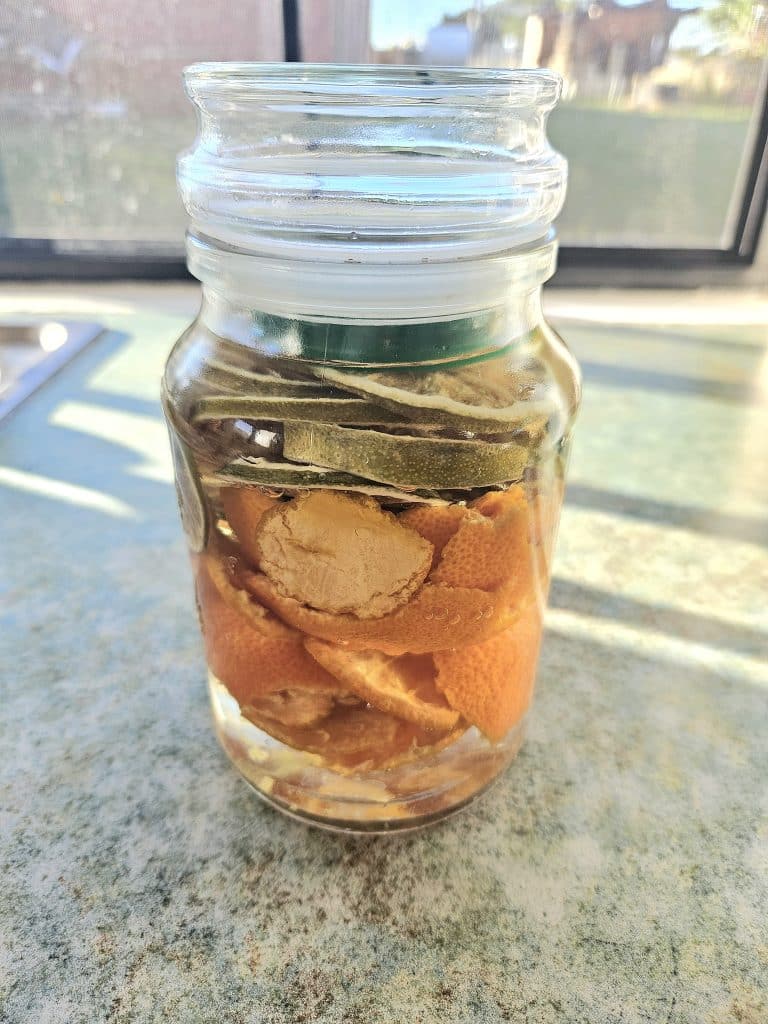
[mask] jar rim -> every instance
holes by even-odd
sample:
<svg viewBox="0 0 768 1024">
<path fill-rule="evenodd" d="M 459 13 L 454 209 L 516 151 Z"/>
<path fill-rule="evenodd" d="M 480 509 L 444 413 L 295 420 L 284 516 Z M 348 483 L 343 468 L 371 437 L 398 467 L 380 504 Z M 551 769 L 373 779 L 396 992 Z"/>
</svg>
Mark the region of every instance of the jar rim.
<svg viewBox="0 0 768 1024">
<path fill-rule="evenodd" d="M 249 92 L 276 92 L 326 95 L 358 89 L 362 92 L 417 98 L 447 96 L 455 102 L 460 96 L 502 99 L 505 106 L 540 106 L 547 110 L 558 101 L 563 79 L 556 71 L 536 68 L 494 68 L 400 65 L 336 64 L 236 61 L 205 61 L 191 64 L 183 70 L 185 85 L 191 94 L 233 88 L 247 88 Z"/>
</svg>

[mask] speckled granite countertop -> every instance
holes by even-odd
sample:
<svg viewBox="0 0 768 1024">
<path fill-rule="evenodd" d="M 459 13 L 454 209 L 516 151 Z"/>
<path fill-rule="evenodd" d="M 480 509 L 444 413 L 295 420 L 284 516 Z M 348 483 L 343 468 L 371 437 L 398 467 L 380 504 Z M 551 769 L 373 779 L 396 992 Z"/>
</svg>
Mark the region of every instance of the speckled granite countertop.
<svg viewBox="0 0 768 1024">
<path fill-rule="evenodd" d="M 554 293 L 554 317 L 584 363 L 586 383 L 534 717 L 525 751 L 500 783 L 464 814 L 430 831 L 404 838 L 353 840 L 311 831 L 263 807 L 229 767 L 209 728 L 201 653 L 156 392 L 161 363 L 195 303 L 190 289 L 124 289 L 0 294 L 0 313 L 36 307 L 103 320 L 111 331 L 26 404 L 0 432 L 0 469 L 3 605 L 1 722 L 0 1021 L 39 1024 L 121 1022 L 425 1022 L 764 1024 L 768 1021 L 768 551 L 768 352 L 763 303 L 733 305 L 734 327 L 724 301 L 697 299 L 695 329 L 672 296 L 658 310 L 635 294 L 623 307 Z"/>
</svg>

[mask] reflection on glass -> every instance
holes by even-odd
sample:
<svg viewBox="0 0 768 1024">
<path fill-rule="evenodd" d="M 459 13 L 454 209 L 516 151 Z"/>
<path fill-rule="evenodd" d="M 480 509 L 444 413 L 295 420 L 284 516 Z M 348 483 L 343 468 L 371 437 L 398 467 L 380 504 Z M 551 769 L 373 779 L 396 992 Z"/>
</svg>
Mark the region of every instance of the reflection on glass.
<svg viewBox="0 0 768 1024">
<path fill-rule="evenodd" d="M 748 0 L 651 0 L 635 4 L 606 0 L 353 0 L 299 0 L 299 46 L 304 60 L 428 65 L 551 66 L 565 75 L 565 101 L 551 118 L 550 137 L 569 157 L 572 182 L 559 230 L 565 244 L 724 248 L 732 244 L 763 91 L 768 37 L 768 6 Z M 0 8 L 3 67 L 0 83 L 0 236 L 60 239 L 80 248 L 99 241 L 123 242 L 127 252 L 180 248 L 184 220 L 174 190 L 174 157 L 192 135 L 191 115 L 181 87 L 180 68 L 196 59 L 281 60 L 284 52 L 281 0 L 229 6 L 223 18 L 217 6 L 197 0 L 181 4 L 171 0 L 101 0 L 4 0 Z"/>
<path fill-rule="evenodd" d="M 478 66 L 549 66 L 564 74 L 566 102 L 553 114 L 549 131 L 554 143 L 568 155 L 571 169 L 569 196 L 559 227 L 565 244 L 724 248 L 731 244 L 754 122 L 764 86 L 765 57 L 768 50 L 768 7 L 745 0 L 722 0 L 698 5 L 699 0 L 651 0 L 635 4 L 604 0 L 478 3 L 424 2 L 415 10 L 409 0 L 370 0 L 371 59 L 381 63 L 462 64 Z"/>
<path fill-rule="evenodd" d="M 181 68 L 198 58 L 280 60 L 283 54 L 282 3 L 278 0 L 231 6 L 224 18 L 217 5 L 195 0 L 182 4 L 172 0 L 4 0 L 0 5 L 0 42 L 2 57 L 0 88 L 0 236 L 73 240 L 78 248 L 91 242 L 123 240 L 128 256 L 138 244 L 181 249 L 185 221 L 175 188 L 175 156 L 194 134 L 194 121 L 181 84 Z"/>
</svg>

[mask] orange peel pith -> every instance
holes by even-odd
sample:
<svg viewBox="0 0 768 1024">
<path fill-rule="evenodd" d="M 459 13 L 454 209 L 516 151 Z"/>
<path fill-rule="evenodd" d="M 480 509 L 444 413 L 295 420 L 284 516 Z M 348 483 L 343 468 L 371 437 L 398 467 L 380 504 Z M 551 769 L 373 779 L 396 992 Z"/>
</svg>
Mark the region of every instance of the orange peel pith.
<svg viewBox="0 0 768 1024">
<path fill-rule="evenodd" d="M 335 703 L 333 695 L 318 688 L 310 690 L 304 689 L 285 689 L 266 694 L 246 705 L 245 709 L 251 714 L 255 713 L 281 722 L 284 726 L 305 728 L 314 726 L 329 716 L 334 709 Z"/>
<path fill-rule="evenodd" d="M 500 741 L 522 717 L 529 706 L 533 691 L 541 634 L 542 613 L 535 602 L 529 602 L 514 625 L 481 643 L 436 653 L 434 659 L 437 670 L 436 685 L 445 695 L 450 705 L 494 742 Z"/>
<path fill-rule="evenodd" d="M 317 639 L 307 639 L 305 645 L 314 658 L 346 688 L 378 708 L 429 730 L 443 730 L 451 728 L 457 724 L 460 715 L 447 704 L 444 697 L 435 687 L 435 669 L 431 656 L 410 654 L 394 657 L 374 651 L 354 652 Z"/>
<path fill-rule="evenodd" d="M 247 594 L 234 588 L 222 573 L 216 559 L 206 556 L 199 561 L 196 584 L 197 596 L 206 655 L 210 669 L 241 705 L 250 703 L 271 692 L 284 689 L 315 690 L 336 694 L 341 689 L 336 679 L 325 671 L 305 650 L 301 635 L 290 629 L 263 608 L 253 607 Z M 223 585 L 233 592 L 225 599 L 220 590 Z"/>
</svg>

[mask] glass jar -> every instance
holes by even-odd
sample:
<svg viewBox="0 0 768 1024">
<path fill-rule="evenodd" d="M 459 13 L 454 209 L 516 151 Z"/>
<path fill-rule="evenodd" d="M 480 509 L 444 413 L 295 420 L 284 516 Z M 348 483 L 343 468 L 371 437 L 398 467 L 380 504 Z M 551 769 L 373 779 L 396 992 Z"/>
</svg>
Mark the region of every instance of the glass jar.
<svg viewBox="0 0 768 1024">
<path fill-rule="evenodd" d="M 181 514 L 191 553 L 215 725 L 220 741 L 243 776 L 265 800 L 294 816 L 333 828 L 356 831 L 407 829 L 435 821 L 466 803 L 497 777 L 518 751 L 532 694 L 571 430 L 579 400 L 579 370 L 565 345 L 543 318 L 539 292 L 556 265 L 552 221 L 562 205 L 566 162 L 548 146 L 544 123 L 559 94 L 559 79 L 550 72 L 202 63 L 186 71 L 186 87 L 200 115 L 198 140 L 179 160 L 179 184 L 189 216 L 188 263 L 203 287 L 200 313 L 169 356 L 163 387 Z"/>
</svg>

